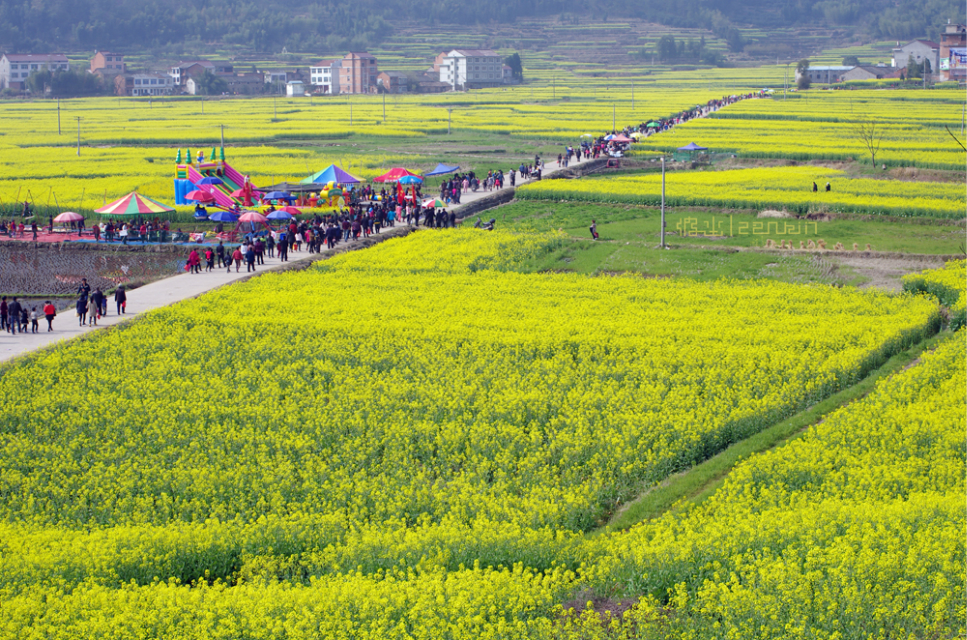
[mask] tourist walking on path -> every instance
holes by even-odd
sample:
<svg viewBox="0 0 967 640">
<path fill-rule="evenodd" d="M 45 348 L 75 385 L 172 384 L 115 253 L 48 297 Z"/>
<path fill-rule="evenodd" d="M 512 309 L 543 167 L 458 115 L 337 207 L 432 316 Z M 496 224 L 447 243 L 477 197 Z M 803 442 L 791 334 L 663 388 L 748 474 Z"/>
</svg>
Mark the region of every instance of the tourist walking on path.
<svg viewBox="0 0 967 640">
<path fill-rule="evenodd" d="M 35 334 L 39 332 L 38 320 L 38 314 L 36 306 L 33 306 L 30 313 L 31 333 Z"/>
<path fill-rule="evenodd" d="M 56 308 L 50 300 L 46 300 L 43 308 L 43 312 L 48 325 L 48 332 L 53 332 L 52 323 L 56 315 Z"/>
<path fill-rule="evenodd" d="M 187 262 L 191 273 L 201 273 L 200 264 L 200 257 L 196 249 L 193 248 L 190 252 Z"/>
<path fill-rule="evenodd" d="M 88 299 L 85 295 L 78 298 L 76 305 L 76 311 L 79 321 L 79 326 L 86 326 L 87 322 L 88 304 Z"/>
<path fill-rule="evenodd" d="M 77 293 L 86 300 L 90 296 L 91 288 L 86 279 L 87 278 L 82 278 L 81 282 L 78 288 Z"/>
<path fill-rule="evenodd" d="M 240 271 L 240 267 L 243 256 L 240 247 L 236 247 L 236 248 L 232 254 L 232 260 L 229 262 L 228 269 L 229 274 L 233 261 L 237 272 L 238 273 Z"/>
<path fill-rule="evenodd" d="M 91 302 L 93 307 L 90 312 L 92 326 L 96 326 L 97 320 L 100 316 L 103 302 L 105 297 L 100 288 L 96 288 L 91 297 Z"/>
<path fill-rule="evenodd" d="M 226 250 L 224 246 L 223 241 L 219 241 L 219 243 L 216 249 L 216 253 L 218 260 L 218 267 L 221 268 L 226 267 Z"/>
<path fill-rule="evenodd" d="M 598 233 L 596 229 L 596 222 L 597 221 L 593 220 L 590 226 L 590 230 L 592 237 L 593 240 L 597 240 L 599 237 Z"/>
<path fill-rule="evenodd" d="M 20 324 L 21 306 L 16 297 L 13 297 L 11 302 L 7 305 L 7 331 L 15 335 Z"/>
<path fill-rule="evenodd" d="M 206 268 L 206 272 L 211 272 L 214 268 L 215 256 L 214 252 L 211 247 L 207 247 L 205 251 Z"/>
<path fill-rule="evenodd" d="M 117 311 L 118 315 L 126 313 L 126 293 L 124 285 L 119 285 L 115 292 L 114 299 L 116 303 L 117 307 Z"/>
<path fill-rule="evenodd" d="M 256 257 L 254 246 L 251 244 L 246 245 L 245 258 L 247 268 L 247 272 L 252 272 L 256 271 L 255 265 Z"/>
</svg>

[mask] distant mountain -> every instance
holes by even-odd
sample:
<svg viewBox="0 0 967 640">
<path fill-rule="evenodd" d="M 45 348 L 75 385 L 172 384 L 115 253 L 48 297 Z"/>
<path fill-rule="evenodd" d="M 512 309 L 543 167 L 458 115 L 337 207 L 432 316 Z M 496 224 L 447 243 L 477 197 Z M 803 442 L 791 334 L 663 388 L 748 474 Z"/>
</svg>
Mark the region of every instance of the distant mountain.
<svg viewBox="0 0 967 640">
<path fill-rule="evenodd" d="M 396 20 L 423 20 L 444 26 L 448 23 L 474 24 L 511 23 L 518 19 L 537 16 L 586 15 L 598 18 L 637 18 L 678 27 L 710 28 L 737 50 L 743 46 L 736 27 L 816 27 L 845 28 L 877 38 L 900 39 L 936 34 L 948 19 L 964 21 L 961 0 L 680 0 L 473 0 L 359 0 L 321 3 L 292 0 L 75 0 L 0 0 L 0 45 L 10 51 L 24 52 L 121 49 L 131 52 L 178 46 L 190 51 L 214 43 L 243 46 L 256 52 L 279 51 L 283 46 L 294 51 L 339 51 L 372 47 L 391 35 Z"/>
</svg>

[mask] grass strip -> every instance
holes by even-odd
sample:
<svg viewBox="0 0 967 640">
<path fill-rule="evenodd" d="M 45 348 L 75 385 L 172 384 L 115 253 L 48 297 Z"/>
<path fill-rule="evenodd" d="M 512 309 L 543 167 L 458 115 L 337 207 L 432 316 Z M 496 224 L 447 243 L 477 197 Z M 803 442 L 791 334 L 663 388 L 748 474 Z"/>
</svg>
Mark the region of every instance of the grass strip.
<svg viewBox="0 0 967 640">
<path fill-rule="evenodd" d="M 638 523 L 658 517 L 666 512 L 683 510 L 699 504 L 715 492 L 724 482 L 726 477 L 737 464 L 752 455 L 782 444 L 805 433 L 806 428 L 820 421 L 824 416 L 872 391 L 877 381 L 901 370 L 915 362 L 924 351 L 935 348 L 938 343 L 949 336 L 950 332 L 941 332 L 894 355 L 858 383 L 837 393 L 797 414 L 731 446 L 700 464 L 670 477 L 618 511 L 603 531 L 618 531 L 627 529 Z"/>
</svg>

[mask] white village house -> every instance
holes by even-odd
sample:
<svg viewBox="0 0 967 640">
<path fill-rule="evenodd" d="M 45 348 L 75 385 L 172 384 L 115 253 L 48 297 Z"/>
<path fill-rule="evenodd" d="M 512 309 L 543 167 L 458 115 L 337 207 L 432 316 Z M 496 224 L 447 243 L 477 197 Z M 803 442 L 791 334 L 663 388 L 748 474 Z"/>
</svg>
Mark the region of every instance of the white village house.
<svg viewBox="0 0 967 640">
<path fill-rule="evenodd" d="M 12 89 L 23 90 L 25 82 L 30 75 L 42 70 L 61 71 L 69 71 L 69 65 L 67 57 L 62 54 L 5 54 L 0 57 L 0 89 Z"/>
</svg>

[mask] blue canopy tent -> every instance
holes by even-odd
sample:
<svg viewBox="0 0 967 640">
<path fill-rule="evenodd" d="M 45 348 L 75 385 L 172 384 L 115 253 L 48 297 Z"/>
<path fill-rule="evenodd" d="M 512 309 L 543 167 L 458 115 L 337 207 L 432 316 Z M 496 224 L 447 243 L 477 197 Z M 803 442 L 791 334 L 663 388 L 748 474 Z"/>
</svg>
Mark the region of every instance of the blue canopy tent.
<svg viewBox="0 0 967 640">
<path fill-rule="evenodd" d="M 461 168 L 458 166 L 449 166 L 442 163 L 439 163 L 436 168 L 424 174 L 424 177 L 429 177 L 451 173 L 458 171 Z"/>
<path fill-rule="evenodd" d="M 342 184 L 359 184 L 361 180 L 353 176 L 334 164 L 302 180 L 301 183 L 306 184 L 325 184 L 332 182 Z"/>
<path fill-rule="evenodd" d="M 694 160 L 698 155 L 702 155 L 709 150 L 691 141 L 688 145 L 678 148 L 673 155 L 673 158 L 678 161 L 687 161 Z"/>
</svg>

